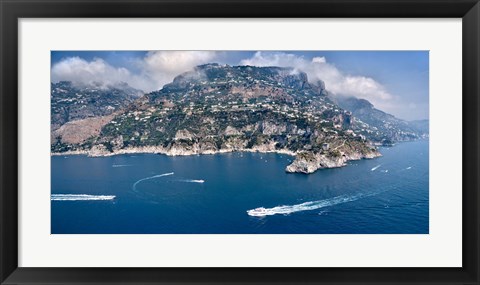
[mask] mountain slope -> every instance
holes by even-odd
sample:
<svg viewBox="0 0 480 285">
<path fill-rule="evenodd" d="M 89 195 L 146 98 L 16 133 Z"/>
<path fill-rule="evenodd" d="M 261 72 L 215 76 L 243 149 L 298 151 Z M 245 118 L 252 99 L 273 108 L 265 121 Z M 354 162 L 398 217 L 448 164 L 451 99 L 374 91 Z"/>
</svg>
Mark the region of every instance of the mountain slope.
<svg viewBox="0 0 480 285">
<path fill-rule="evenodd" d="M 399 119 L 391 115 L 377 109 L 368 101 L 364 99 L 360 99 L 352 97 L 335 97 L 334 100 L 341 108 L 351 111 L 355 118 L 359 119 L 359 124 L 365 123 L 366 130 L 365 135 L 371 140 L 377 142 L 382 142 L 385 144 L 390 144 L 395 142 L 408 141 L 428 137 L 428 121 L 418 122 L 410 122 Z"/>
<path fill-rule="evenodd" d="M 320 168 L 341 167 L 350 159 L 372 158 L 381 154 L 362 136 L 358 135 L 350 128 L 354 127 L 351 113 L 340 108 L 328 97 L 323 82 L 309 83 L 306 74 L 290 68 L 269 67 L 235 66 L 210 64 L 197 67 L 194 71 L 181 74 L 159 91 L 148 94 L 117 113 L 113 119 L 103 126 L 99 134 L 77 143 L 60 143 L 52 144 L 52 152 L 83 152 L 93 155 L 106 155 L 131 152 L 154 152 L 175 155 L 203 154 L 234 151 L 271 151 L 288 153 L 296 156 L 296 160 L 288 167 L 286 171 L 310 173 Z"/>
<path fill-rule="evenodd" d="M 69 82 L 51 83 L 51 144 L 59 146 L 61 150 L 65 144 L 76 144 L 84 142 L 88 138 L 99 135 L 101 128 L 111 120 L 115 116 L 115 112 L 121 110 L 143 95 L 143 92 L 132 88 L 125 83 L 114 86 L 77 86 Z"/>
<path fill-rule="evenodd" d="M 143 95 L 143 92 L 135 89 L 129 86 L 125 83 L 115 86 L 103 87 L 105 86 L 78 86 L 66 81 L 62 81 L 57 83 L 51 83 L 51 126 L 52 130 L 56 130 L 66 123 L 71 121 L 100 116 L 110 115 L 115 111 L 125 107 L 136 99 Z"/>
</svg>

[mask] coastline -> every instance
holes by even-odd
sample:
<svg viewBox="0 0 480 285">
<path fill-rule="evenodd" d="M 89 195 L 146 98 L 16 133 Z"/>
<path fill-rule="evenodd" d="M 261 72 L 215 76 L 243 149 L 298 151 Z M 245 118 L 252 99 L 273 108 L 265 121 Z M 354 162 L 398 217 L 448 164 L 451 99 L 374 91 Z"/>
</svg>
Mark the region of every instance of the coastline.
<svg viewBox="0 0 480 285">
<path fill-rule="evenodd" d="M 160 154 L 170 156 L 179 156 L 202 155 L 213 155 L 218 154 L 238 152 L 263 153 L 274 153 L 283 154 L 295 157 L 298 153 L 288 150 L 282 149 L 278 150 L 264 149 L 259 148 L 249 149 L 226 149 L 216 150 L 194 151 L 175 151 L 167 150 L 163 147 L 151 146 L 146 147 L 137 147 L 127 148 L 116 150 L 112 152 L 104 152 L 100 153 L 87 150 L 81 150 L 61 152 L 51 152 L 51 156 L 85 155 L 89 157 L 106 157 L 118 155 L 131 154 Z"/>
<path fill-rule="evenodd" d="M 296 158 L 284 169 L 288 173 L 299 173 L 308 174 L 316 172 L 317 170 L 343 167 L 347 166 L 347 161 L 366 159 L 372 159 L 383 155 L 377 150 L 372 150 L 367 153 L 357 151 L 343 154 L 339 156 L 333 156 L 329 154 L 308 152 L 304 151 L 300 152 L 296 152 L 286 149 L 275 149 L 274 144 L 265 144 L 250 148 L 227 148 L 218 150 L 195 148 L 191 149 L 173 148 L 165 149 L 167 148 L 156 146 L 133 147 L 114 150 L 110 152 L 105 149 L 92 148 L 91 150 L 82 150 L 70 151 L 59 153 L 52 152 L 50 156 L 86 155 L 89 157 L 104 157 L 128 154 L 160 154 L 170 156 L 210 155 L 238 152 L 263 153 L 274 153 L 288 155 Z"/>
</svg>

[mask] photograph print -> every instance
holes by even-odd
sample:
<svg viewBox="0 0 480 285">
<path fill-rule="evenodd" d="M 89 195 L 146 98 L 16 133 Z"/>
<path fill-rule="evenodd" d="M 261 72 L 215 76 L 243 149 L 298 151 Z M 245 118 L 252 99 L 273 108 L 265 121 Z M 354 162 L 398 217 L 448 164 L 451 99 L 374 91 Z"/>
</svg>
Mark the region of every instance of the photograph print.
<svg viewBox="0 0 480 285">
<path fill-rule="evenodd" d="M 51 234 L 429 234 L 429 51 L 201 51 L 72 51 L 51 51 L 51 95 Z"/>
</svg>

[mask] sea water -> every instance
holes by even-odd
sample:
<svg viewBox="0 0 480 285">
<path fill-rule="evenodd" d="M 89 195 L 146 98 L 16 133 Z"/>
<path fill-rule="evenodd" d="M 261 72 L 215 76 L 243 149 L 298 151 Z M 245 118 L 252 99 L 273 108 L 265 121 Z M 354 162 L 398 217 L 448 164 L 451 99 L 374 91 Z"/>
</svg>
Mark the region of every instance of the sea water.
<svg viewBox="0 0 480 285">
<path fill-rule="evenodd" d="M 294 158 L 285 154 L 263 153 L 233 153 L 210 155 L 180 156 L 173 157 L 155 154 L 132 154 L 93 158 L 81 155 L 51 156 L 51 234 L 326 234 L 429 234 L 429 141 L 414 141 L 381 148 L 382 157 L 366 160 L 350 161 L 346 167 L 320 170 L 312 174 L 285 173 L 285 168 Z M 252 210 L 260 207 L 265 208 L 263 216 L 250 215 Z"/>
</svg>

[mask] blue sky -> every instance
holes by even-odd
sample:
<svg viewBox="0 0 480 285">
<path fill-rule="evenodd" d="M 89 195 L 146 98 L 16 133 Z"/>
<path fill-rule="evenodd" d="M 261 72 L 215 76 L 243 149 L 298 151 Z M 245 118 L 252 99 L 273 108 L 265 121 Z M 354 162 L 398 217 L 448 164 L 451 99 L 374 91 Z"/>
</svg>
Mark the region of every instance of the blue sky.
<svg viewBox="0 0 480 285">
<path fill-rule="evenodd" d="M 76 81 L 80 83 L 102 82 L 108 84 L 124 81 L 136 88 L 146 91 L 158 90 L 180 73 L 190 70 L 197 65 L 212 62 L 232 65 L 281 66 L 290 66 L 307 73 L 311 82 L 320 79 L 326 82 L 326 88 L 337 96 L 353 96 L 369 100 L 378 108 L 400 118 L 410 120 L 427 119 L 429 115 L 429 51 L 259 51 L 115 51 L 52 51 L 51 55 L 52 71 L 52 82 L 63 80 Z"/>
</svg>

